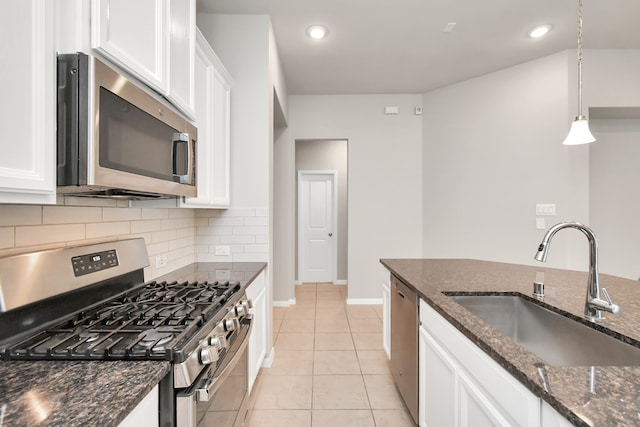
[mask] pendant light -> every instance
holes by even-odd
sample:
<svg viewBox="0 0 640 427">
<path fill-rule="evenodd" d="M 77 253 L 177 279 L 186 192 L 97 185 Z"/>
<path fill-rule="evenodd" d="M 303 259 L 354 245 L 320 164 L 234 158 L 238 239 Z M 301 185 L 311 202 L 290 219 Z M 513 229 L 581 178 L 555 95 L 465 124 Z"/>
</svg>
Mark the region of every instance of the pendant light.
<svg viewBox="0 0 640 427">
<path fill-rule="evenodd" d="M 563 143 L 563 145 L 579 145 L 594 142 L 595 140 L 589 129 L 587 117 L 582 114 L 582 0 L 578 0 L 578 19 L 577 23 L 578 35 L 578 107 L 578 115 L 571 125 L 569 133 Z"/>
</svg>

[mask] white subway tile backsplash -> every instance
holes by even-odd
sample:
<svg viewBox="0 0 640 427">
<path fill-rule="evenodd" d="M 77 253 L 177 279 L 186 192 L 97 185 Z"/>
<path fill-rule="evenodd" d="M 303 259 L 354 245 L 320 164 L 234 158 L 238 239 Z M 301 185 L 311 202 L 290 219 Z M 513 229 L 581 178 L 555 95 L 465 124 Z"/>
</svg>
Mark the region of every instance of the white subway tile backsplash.
<svg viewBox="0 0 640 427">
<path fill-rule="evenodd" d="M 268 235 L 268 227 L 256 226 L 240 226 L 238 227 L 233 227 L 233 231 L 232 234 L 237 235 Z"/>
<path fill-rule="evenodd" d="M 162 231 L 162 220 L 144 220 L 142 221 L 135 221 L 131 223 L 131 233 L 148 233 L 156 231 Z"/>
<path fill-rule="evenodd" d="M 256 216 L 256 208 L 231 208 L 220 212 L 220 218 L 231 217 L 249 217 Z"/>
<path fill-rule="evenodd" d="M 269 246 L 265 244 L 266 245 L 245 245 L 245 251 L 246 253 L 267 254 L 268 252 Z"/>
<path fill-rule="evenodd" d="M 155 243 L 164 241 L 168 241 L 176 239 L 177 235 L 177 233 L 175 229 L 171 230 L 169 230 L 153 232 L 152 235 L 152 242 L 150 243 Z"/>
<path fill-rule="evenodd" d="M 269 209 L 255 208 L 240 208 L 223 211 L 218 216 L 196 211 L 196 231 L 195 242 L 197 259 L 201 262 L 227 262 L 264 261 L 268 259 L 269 244 L 268 237 L 269 223 L 268 218 L 264 216 Z M 229 246 L 231 256 L 215 256 L 215 248 L 221 244 Z M 208 218 L 208 226 L 203 225 L 202 218 Z"/>
<path fill-rule="evenodd" d="M 20 226 L 15 228 L 15 245 L 19 247 L 24 246 L 34 246 L 43 245 L 51 243 L 63 243 L 68 241 L 81 240 L 86 239 L 85 228 L 85 224 L 63 224 L 60 225 Z"/>
<path fill-rule="evenodd" d="M 267 226 L 269 225 L 268 221 L 268 217 L 261 217 L 255 216 L 257 217 L 249 217 L 245 218 L 245 222 L 244 225 L 249 226 Z"/>
<path fill-rule="evenodd" d="M 225 235 L 229 235 L 233 233 L 233 227 L 224 227 L 210 226 L 208 227 L 197 227 L 196 231 L 196 235 L 215 235 L 220 236 Z"/>
<path fill-rule="evenodd" d="M 220 243 L 225 244 L 252 244 L 256 243 L 256 236 L 252 235 L 232 235 L 228 236 L 224 235 L 226 236 L 221 236 Z"/>
<path fill-rule="evenodd" d="M 227 210 L 159 208 L 129 208 L 126 202 L 118 203 L 113 200 L 87 199 L 78 197 L 59 197 L 60 201 L 67 205 L 49 206 L 34 206 L 8 205 L 0 206 L 0 256 L 16 253 L 57 247 L 140 237 L 145 239 L 151 265 L 145 269 L 145 279 L 149 280 L 193 262 L 223 262 L 268 261 L 269 233 L 268 208 L 240 208 Z M 227 245 L 232 253 L 228 256 L 215 256 L 215 247 L 219 245 Z M 167 255 L 167 265 L 160 269 L 155 268 L 155 258 L 159 255 Z"/>
<path fill-rule="evenodd" d="M 79 207 L 57 206 L 42 206 L 42 224 L 59 224 L 82 223 L 93 223 L 102 221 L 102 213 L 103 209 L 99 207 Z"/>
<path fill-rule="evenodd" d="M 247 218 L 241 217 L 217 217 L 209 219 L 209 225 L 216 226 L 240 226 L 245 225 L 245 219 Z"/>
<path fill-rule="evenodd" d="M 141 219 L 144 220 L 167 219 L 169 214 L 168 213 L 169 209 L 163 208 L 141 208 Z"/>
<path fill-rule="evenodd" d="M 42 210 L 41 206 L 11 205 L 0 205 L 0 226 L 36 225 L 41 224 L 42 220 Z"/>
<path fill-rule="evenodd" d="M 199 235 L 195 235 L 195 243 L 199 245 L 219 244 L 222 243 L 222 236 L 217 236 L 207 235 L 203 236 Z"/>
<path fill-rule="evenodd" d="M 169 243 L 167 242 L 161 242 L 159 243 L 147 243 L 147 250 L 149 257 L 151 257 L 165 253 L 169 252 Z"/>
<path fill-rule="evenodd" d="M 198 218 L 204 218 L 219 217 L 221 211 L 217 210 L 209 209 L 195 209 L 195 217 Z"/>
<path fill-rule="evenodd" d="M 103 221 L 107 222 L 110 221 L 135 221 L 141 219 L 141 208 L 130 208 L 126 209 L 118 208 L 103 208 Z"/>
<path fill-rule="evenodd" d="M 193 218 L 194 216 L 193 210 L 189 209 L 168 209 L 169 218 Z"/>
<path fill-rule="evenodd" d="M 130 222 L 126 221 L 121 222 L 110 222 L 94 223 L 86 224 L 86 238 L 90 239 L 93 238 L 97 238 L 115 236 L 121 236 L 131 234 Z"/>
</svg>

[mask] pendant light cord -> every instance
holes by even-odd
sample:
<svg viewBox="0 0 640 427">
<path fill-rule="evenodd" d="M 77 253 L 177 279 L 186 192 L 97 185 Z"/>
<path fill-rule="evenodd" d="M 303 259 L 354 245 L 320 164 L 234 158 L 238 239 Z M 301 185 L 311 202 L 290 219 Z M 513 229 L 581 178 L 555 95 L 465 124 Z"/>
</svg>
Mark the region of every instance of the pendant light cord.
<svg viewBox="0 0 640 427">
<path fill-rule="evenodd" d="M 583 119 L 582 106 L 582 0 L 578 0 L 578 18 L 577 22 L 578 36 L 578 97 L 579 117 Z"/>
</svg>

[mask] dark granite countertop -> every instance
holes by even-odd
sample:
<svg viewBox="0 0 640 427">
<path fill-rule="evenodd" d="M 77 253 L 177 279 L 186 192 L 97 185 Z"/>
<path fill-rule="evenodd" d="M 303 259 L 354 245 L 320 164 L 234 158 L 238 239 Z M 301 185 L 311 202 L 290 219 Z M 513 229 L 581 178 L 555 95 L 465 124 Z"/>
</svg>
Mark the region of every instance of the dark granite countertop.
<svg viewBox="0 0 640 427">
<path fill-rule="evenodd" d="M 586 324 L 591 323 L 582 319 L 587 285 L 587 273 L 547 268 L 475 260 L 447 259 L 384 259 L 380 262 L 396 276 L 418 292 L 419 296 L 463 333 L 536 395 L 542 398 L 576 426 L 640 426 L 640 367 L 557 367 L 551 366 L 456 303 L 443 293 L 517 293 L 532 298 L 533 283 L 537 272 L 544 272 L 545 294 L 543 304 Z M 621 306 L 622 312 L 618 315 L 604 313 L 605 319 L 594 327 L 640 348 L 640 284 L 634 281 L 600 274 L 601 286 L 606 287 L 613 301 Z M 546 384 L 540 376 L 538 366 L 546 375 Z M 607 351 L 599 347 L 593 351 Z"/>
<path fill-rule="evenodd" d="M 62 426 L 66 427 L 81 426 L 117 426 L 170 370 L 170 363 L 165 361 L 0 361 L 0 427 L 11 426 Z M 194 263 L 154 280 L 161 281 L 193 281 L 236 280 L 247 286 L 268 265 L 263 262 L 244 262 L 240 263 Z"/>
<path fill-rule="evenodd" d="M 117 426 L 169 371 L 170 362 L 160 361 L 4 361 L 0 363 L 0 425 L 9 427 L 18 426 Z"/>
</svg>

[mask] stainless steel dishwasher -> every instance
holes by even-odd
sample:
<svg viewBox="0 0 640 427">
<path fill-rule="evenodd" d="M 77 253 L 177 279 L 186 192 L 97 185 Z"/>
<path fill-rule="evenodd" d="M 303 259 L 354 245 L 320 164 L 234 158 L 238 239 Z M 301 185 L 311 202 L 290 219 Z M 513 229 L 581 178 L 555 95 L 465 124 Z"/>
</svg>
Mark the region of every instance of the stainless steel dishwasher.
<svg viewBox="0 0 640 427">
<path fill-rule="evenodd" d="M 418 304 L 416 292 L 411 289 L 394 276 L 391 276 L 391 359 L 390 363 L 393 377 L 397 387 L 415 423 L 417 424 L 418 402 Z"/>
</svg>

